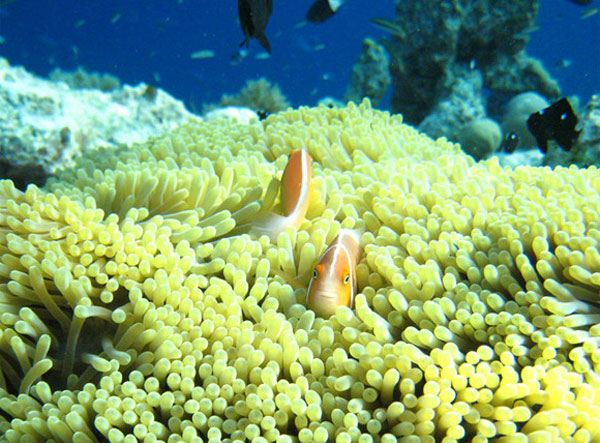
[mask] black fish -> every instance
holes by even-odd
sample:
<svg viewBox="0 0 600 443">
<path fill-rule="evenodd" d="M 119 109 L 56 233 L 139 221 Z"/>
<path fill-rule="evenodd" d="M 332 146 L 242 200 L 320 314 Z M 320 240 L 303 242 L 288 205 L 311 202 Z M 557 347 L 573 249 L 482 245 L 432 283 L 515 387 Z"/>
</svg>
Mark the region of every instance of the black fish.
<svg viewBox="0 0 600 443">
<path fill-rule="evenodd" d="M 531 114 L 527 121 L 528 129 L 535 138 L 542 152 L 547 153 L 547 148 L 548 140 L 555 140 L 564 150 L 569 151 L 581 131 L 574 129 L 578 121 L 577 117 L 572 108 L 570 103 L 567 98 L 563 98 L 548 107 L 538 112 Z"/>
<path fill-rule="evenodd" d="M 327 20 L 333 16 L 337 11 L 342 4 L 344 0 L 316 0 L 311 6 L 308 11 L 306 15 L 307 20 L 313 23 L 321 23 Z"/>
<path fill-rule="evenodd" d="M 570 0 L 571 2 L 576 4 L 585 6 L 591 4 L 592 2 L 592 0 Z"/>
<path fill-rule="evenodd" d="M 518 134 L 514 132 L 509 132 L 511 133 L 507 134 L 503 141 L 501 146 L 500 149 L 507 153 L 513 153 L 518 145 L 520 140 Z"/>
<path fill-rule="evenodd" d="M 245 38 L 240 44 L 241 47 L 245 42 L 247 48 L 251 38 L 256 38 L 259 42 L 270 55 L 271 47 L 265 35 L 265 31 L 272 11 L 272 0 L 238 0 L 238 10 L 240 22 Z"/>
</svg>

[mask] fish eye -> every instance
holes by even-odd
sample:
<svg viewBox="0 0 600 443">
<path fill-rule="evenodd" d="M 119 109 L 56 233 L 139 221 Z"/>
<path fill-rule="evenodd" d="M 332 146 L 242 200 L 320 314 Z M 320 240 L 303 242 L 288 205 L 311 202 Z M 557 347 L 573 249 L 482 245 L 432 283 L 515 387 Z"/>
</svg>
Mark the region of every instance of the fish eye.
<svg viewBox="0 0 600 443">
<path fill-rule="evenodd" d="M 315 281 L 318 277 L 318 271 L 315 269 L 313 272 L 313 278 Z"/>
<path fill-rule="evenodd" d="M 344 284 L 348 284 L 350 280 L 350 275 L 348 274 L 347 273 L 344 277 L 344 281 L 343 279 Z"/>
</svg>

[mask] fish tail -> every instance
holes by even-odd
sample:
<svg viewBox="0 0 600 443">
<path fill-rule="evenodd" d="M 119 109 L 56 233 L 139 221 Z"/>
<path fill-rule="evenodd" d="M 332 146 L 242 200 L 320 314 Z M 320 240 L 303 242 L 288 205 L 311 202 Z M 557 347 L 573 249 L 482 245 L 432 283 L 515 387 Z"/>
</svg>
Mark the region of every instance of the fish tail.
<svg viewBox="0 0 600 443">
<path fill-rule="evenodd" d="M 255 37 L 263 47 L 270 55 L 271 53 L 271 47 L 269 42 L 265 34 L 264 33 L 262 34 L 256 35 Z"/>
<path fill-rule="evenodd" d="M 256 236 L 259 237 L 266 234 L 272 242 L 276 242 L 279 234 L 284 231 L 289 226 L 296 224 L 292 216 L 285 217 L 271 212 L 265 212 L 257 215 L 252 222 L 251 233 Z"/>
</svg>

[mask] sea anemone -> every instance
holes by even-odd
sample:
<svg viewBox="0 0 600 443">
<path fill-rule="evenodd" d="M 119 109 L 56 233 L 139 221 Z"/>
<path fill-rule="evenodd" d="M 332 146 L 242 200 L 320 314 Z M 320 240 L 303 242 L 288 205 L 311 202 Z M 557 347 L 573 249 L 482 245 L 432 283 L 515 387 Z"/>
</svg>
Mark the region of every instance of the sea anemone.
<svg viewBox="0 0 600 443">
<path fill-rule="evenodd" d="M 88 153 L 40 190 L 32 185 L 23 193 L 7 181 L 0 181 L 0 409 L 0 431 L 7 441 L 124 441 L 380 442 L 591 441 L 600 439 L 600 339 L 598 289 L 600 282 L 600 175 L 596 168 L 501 168 L 496 158 L 477 163 L 446 139 L 432 140 L 403 123 L 401 117 L 373 110 L 368 101 L 343 108 L 302 108 L 283 112 L 244 126 L 225 120 L 189 124 L 168 134 L 124 150 Z M 305 308 L 306 276 L 341 228 L 361 228 L 364 254 L 357 267 L 358 292 L 353 309 L 341 307 L 327 320 Z M 298 229 L 289 228 L 272 243 L 266 235 L 256 239 L 241 227 L 277 202 L 269 185 L 280 176 L 290 151 L 303 148 L 313 157 L 313 185 L 306 219 Z"/>
</svg>

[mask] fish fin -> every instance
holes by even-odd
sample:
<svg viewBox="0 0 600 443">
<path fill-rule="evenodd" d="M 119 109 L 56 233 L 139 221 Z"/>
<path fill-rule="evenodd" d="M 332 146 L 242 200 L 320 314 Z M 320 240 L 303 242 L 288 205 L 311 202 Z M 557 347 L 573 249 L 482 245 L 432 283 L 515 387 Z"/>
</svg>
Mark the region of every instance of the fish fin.
<svg viewBox="0 0 600 443">
<path fill-rule="evenodd" d="M 329 0 L 316 0 L 310 7 L 306 14 L 306 18 L 309 22 L 317 24 L 322 23 L 332 17 L 336 13 L 331 7 Z"/>
<path fill-rule="evenodd" d="M 266 234 L 272 242 L 276 242 L 279 234 L 284 231 L 291 221 L 288 217 L 281 216 L 272 212 L 261 212 L 252 220 L 251 224 L 250 233 L 258 237 Z"/>
<path fill-rule="evenodd" d="M 306 291 L 307 285 L 301 280 L 299 276 L 291 277 L 291 278 L 281 270 L 271 269 L 270 272 L 273 276 L 278 276 L 288 284 L 295 290 L 302 289 Z"/>
<path fill-rule="evenodd" d="M 544 137 L 535 137 L 537 142 L 538 146 L 543 153 L 546 154 L 548 150 L 548 140 Z"/>
<path fill-rule="evenodd" d="M 265 34 L 259 34 L 261 35 L 256 35 L 255 37 L 263 47 L 270 55 L 271 53 L 271 47 L 269 42 Z"/>
<path fill-rule="evenodd" d="M 359 246 L 360 248 L 361 238 L 365 231 L 365 227 L 359 227 L 355 228 L 344 228 L 344 232 L 345 231 L 352 236 Z"/>
</svg>

